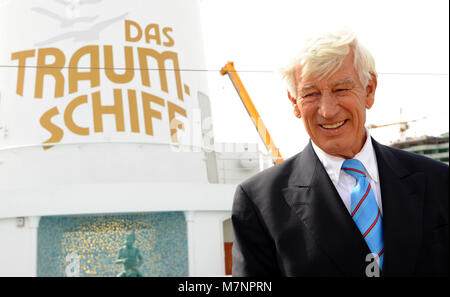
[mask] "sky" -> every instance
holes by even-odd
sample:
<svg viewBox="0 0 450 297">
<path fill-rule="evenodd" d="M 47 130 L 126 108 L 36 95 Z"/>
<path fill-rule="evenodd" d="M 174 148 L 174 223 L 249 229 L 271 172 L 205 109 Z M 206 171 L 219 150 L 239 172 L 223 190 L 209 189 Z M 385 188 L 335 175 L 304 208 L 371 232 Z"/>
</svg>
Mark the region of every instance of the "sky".
<svg viewBox="0 0 450 297">
<path fill-rule="evenodd" d="M 367 113 L 366 125 L 372 124 L 379 125 L 414 119 L 404 137 L 431 135 L 437 136 L 449 130 L 449 0 L 418 1 L 414 0 L 377 1 L 359 0 L 355 1 L 343 0 L 290 1 L 286 0 L 199 0 L 200 7 L 207 74 L 216 142 L 258 143 L 263 145 L 245 109 L 228 76 L 221 76 L 219 70 L 229 61 L 233 61 L 240 77 L 276 145 L 285 159 L 302 150 L 309 140 L 301 120 L 296 118 L 286 95 L 286 86 L 277 71 L 298 49 L 303 39 L 315 32 L 340 27 L 350 28 L 357 34 L 359 41 L 374 55 L 378 76 L 378 84 L 374 105 Z M 383 128 L 371 129 L 370 134 L 381 143 L 388 144 L 400 138 L 399 124 Z"/>
</svg>

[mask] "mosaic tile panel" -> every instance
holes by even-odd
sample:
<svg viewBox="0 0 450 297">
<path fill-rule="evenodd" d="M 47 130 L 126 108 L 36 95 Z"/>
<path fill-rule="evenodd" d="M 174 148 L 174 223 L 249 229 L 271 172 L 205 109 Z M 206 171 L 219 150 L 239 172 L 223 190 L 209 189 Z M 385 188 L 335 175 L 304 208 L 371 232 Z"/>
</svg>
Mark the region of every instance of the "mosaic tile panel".
<svg viewBox="0 0 450 297">
<path fill-rule="evenodd" d="M 120 249 L 124 246 L 127 233 L 134 230 L 135 238 L 134 247 L 138 248 L 144 262 L 139 268 L 140 273 L 145 277 L 160 276 L 188 276 L 188 263 L 187 232 L 185 218 L 183 212 L 156 212 L 152 213 L 117 215 L 91 216 L 60 216 L 42 217 L 39 224 L 38 235 L 38 276 L 51 276 L 113 277 L 118 275 L 122 270 L 123 265 L 115 263 Z"/>
</svg>

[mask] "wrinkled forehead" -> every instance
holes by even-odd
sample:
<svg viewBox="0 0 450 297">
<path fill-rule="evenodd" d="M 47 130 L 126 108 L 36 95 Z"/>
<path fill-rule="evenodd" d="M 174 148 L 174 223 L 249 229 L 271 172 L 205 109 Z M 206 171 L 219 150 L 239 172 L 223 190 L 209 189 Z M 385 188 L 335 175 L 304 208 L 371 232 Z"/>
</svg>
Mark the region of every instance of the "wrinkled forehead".
<svg viewBox="0 0 450 297">
<path fill-rule="evenodd" d="M 342 84 L 351 84 L 356 85 L 360 84 L 360 81 L 358 73 L 354 65 L 352 60 L 345 59 L 341 66 L 337 70 L 322 74 L 323 75 L 318 75 L 314 73 L 307 72 L 305 76 L 303 72 L 307 65 L 301 65 L 294 68 L 294 72 L 296 88 L 297 90 L 305 88 L 321 86 L 324 87 L 326 86 L 331 87 L 335 85 Z"/>
<path fill-rule="evenodd" d="M 314 82 L 310 82 L 299 85 L 298 86 L 298 91 L 302 92 L 306 92 L 312 90 L 322 89 L 323 87 L 327 87 L 331 89 L 333 88 L 340 87 L 346 87 L 353 88 L 356 84 L 353 78 L 349 77 L 343 77 L 342 79 L 334 80 L 328 80 L 326 81 L 326 85 Z"/>
</svg>

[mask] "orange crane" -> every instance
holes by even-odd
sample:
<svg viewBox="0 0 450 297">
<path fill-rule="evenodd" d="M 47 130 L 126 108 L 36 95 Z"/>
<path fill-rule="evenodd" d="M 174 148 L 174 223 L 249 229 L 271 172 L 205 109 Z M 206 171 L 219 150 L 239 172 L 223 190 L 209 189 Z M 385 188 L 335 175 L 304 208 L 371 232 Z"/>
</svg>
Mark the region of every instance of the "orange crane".
<svg viewBox="0 0 450 297">
<path fill-rule="evenodd" d="M 371 129 L 379 128 L 384 127 L 396 125 L 400 125 L 400 139 L 403 139 L 404 137 L 404 133 L 409 127 L 408 123 L 414 122 L 428 118 L 426 117 L 422 117 L 422 118 L 404 121 L 397 122 L 385 124 L 376 125 L 372 124 L 368 125 L 368 128 Z"/>
<path fill-rule="evenodd" d="M 408 127 L 407 123 L 412 121 L 402 121 L 400 122 L 390 123 L 386 124 L 376 125 L 372 124 L 368 125 L 368 128 L 371 129 L 385 127 L 395 125 L 401 125 L 400 127 L 400 131 L 403 132 L 407 130 L 408 128 Z M 414 119 L 413 121 L 415 121 Z"/>
<path fill-rule="evenodd" d="M 282 163 L 283 159 L 279 151 L 270 135 L 259 114 L 244 86 L 234 67 L 234 62 L 228 62 L 220 71 L 221 75 L 229 74 L 228 75 L 242 101 L 258 132 L 261 138 L 267 149 L 271 154 L 274 164 Z"/>
</svg>

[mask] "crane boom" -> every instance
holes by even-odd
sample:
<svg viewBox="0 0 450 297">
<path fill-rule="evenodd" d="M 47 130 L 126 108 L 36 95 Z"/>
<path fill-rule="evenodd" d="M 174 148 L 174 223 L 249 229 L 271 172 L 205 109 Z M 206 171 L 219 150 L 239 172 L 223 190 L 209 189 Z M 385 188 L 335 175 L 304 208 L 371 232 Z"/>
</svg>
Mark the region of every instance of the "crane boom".
<svg viewBox="0 0 450 297">
<path fill-rule="evenodd" d="M 370 129 L 385 127 L 395 125 L 404 125 L 408 123 L 407 121 L 401 121 L 403 122 L 399 122 L 384 124 L 378 125 L 372 124 L 367 127 Z"/>
<path fill-rule="evenodd" d="M 259 114 L 244 86 L 234 67 L 234 62 L 228 62 L 220 71 L 221 75 L 229 74 L 228 75 L 244 105 L 247 111 L 255 126 L 257 131 L 261 138 L 267 149 L 271 154 L 274 164 L 281 163 L 283 160 L 279 151 L 270 135 Z"/>
<path fill-rule="evenodd" d="M 425 119 L 428 117 L 423 117 L 416 119 L 403 121 L 399 122 L 395 122 L 391 123 L 377 125 L 373 124 L 371 124 L 367 127 L 370 129 L 378 128 L 395 125 L 402 125 L 403 128 L 400 129 L 406 130 L 408 128 L 403 127 L 405 126 L 407 127 L 408 123 L 414 122 Z"/>
</svg>

